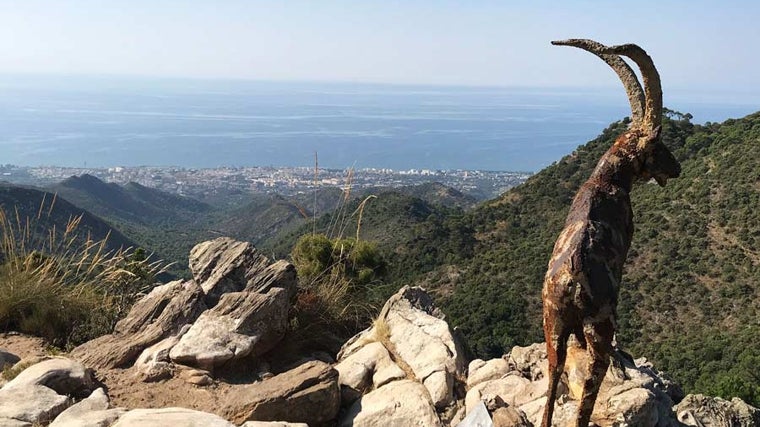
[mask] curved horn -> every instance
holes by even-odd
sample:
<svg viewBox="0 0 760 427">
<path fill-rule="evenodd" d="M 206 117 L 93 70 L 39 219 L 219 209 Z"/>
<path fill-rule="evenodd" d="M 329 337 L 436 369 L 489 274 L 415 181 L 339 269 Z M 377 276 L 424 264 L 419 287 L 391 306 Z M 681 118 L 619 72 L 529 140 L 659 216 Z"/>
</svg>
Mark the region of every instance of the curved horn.
<svg viewBox="0 0 760 427">
<path fill-rule="evenodd" d="M 634 44 L 624 44 L 610 47 L 604 53 L 617 54 L 627 56 L 637 64 L 640 70 L 644 84 L 644 88 L 646 95 L 646 106 L 644 116 L 644 120 L 645 126 L 652 131 L 662 124 L 662 90 L 660 77 L 651 57 L 647 54 L 645 50 Z"/>
<path fill-rule="evenodd" d="M 645 96 L 641 86 L 634 72 L 628 64 L 607 46 L 593 40 L 587 39 L 567 39 L 569 40 L 552 41 L 552 45 L 570 46 L 580 48 L 596 55 L 611 67 L 616 73 L 624 85 L 631 109 L 632 119 L 634 126 L 640 125 L 645 118 Z"/>
</svg>

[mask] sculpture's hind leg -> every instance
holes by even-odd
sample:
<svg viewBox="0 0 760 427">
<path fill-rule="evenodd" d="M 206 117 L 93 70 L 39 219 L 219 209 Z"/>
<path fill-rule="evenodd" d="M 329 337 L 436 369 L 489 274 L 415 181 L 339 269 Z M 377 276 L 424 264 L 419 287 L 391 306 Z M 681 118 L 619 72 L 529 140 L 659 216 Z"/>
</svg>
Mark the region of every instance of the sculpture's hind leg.
<svg viewBox="0 0 760 427">
<path fill-rule="evenodd" d="M 589 356 L 589 365 L 588 367 L 589 377 L 585 380 L 578 414 L 577 423 L 577 427 L 587 427 L 590 421 L 597 395 L 602 382 L 609 366 L 612 349 L 612 344 L 614 336 L 614 325 L 611 319 L 596 323 L 588 323 L 584 324 L 584 335 L 587 349 Z"/>
<path fill-rule="evenodd" d="M 542 427 L 550 427 L 557 395 L 557 390 L 560 379 L 563 372 L 567 353 L 567 341 L 569 337 L 569 329 L 563 324 L 562 320 L 553 316 L 547 316 L 544 320 L 544 329 L 546 341 L 548 365 L 549 385 L 547 396 L 547 401 L 543 416 Z"/>
</svg>

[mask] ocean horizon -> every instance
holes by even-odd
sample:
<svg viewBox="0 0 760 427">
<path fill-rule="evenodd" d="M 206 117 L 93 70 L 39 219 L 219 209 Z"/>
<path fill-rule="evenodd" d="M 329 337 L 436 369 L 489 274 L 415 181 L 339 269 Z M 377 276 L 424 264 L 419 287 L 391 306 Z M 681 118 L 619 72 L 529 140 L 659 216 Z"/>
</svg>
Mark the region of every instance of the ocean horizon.
<svg viewBox="0 0 760 427">
<path fill-rule="evenodd" d="M 623 88 L 505 88 L 343 83 L 226 81 L 178 79 L 1 76 L 0 83 L 0 163 L 27 166 L 109 167 L 114 166 L 170 166 L 203 168 L 229 166 L 312 166 L 317 152 L 320 166 L 329 168 L 458 169 L 505 171 L 538 171 L 597 136 L 606 126 L 630 114 Z M 750 114 L 758 108 L 757 104 L 714 93 L 676 91 L 668 99 L 666 90 L 665 107 L 693 115 L 695 123 L 717 122 Z"/>
</svg>

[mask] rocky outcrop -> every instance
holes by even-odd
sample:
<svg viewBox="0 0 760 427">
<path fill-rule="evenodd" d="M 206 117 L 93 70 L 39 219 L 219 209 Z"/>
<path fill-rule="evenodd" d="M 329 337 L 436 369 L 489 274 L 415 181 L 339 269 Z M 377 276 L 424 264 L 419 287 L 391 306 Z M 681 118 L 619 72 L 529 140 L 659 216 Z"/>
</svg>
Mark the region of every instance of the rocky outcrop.
<svg viewBox="0 0 760 427">
<path fill-rule="evenodd" d="M 177 334 L 185 325 L 193 323 L 205 308 L 203 290 L 193 281 L 176 281 L 153 288 L 150 293 L 135 304 L 124 319 L 118 322 L 113 333 L 88 342 L 74 349 L 70 354 L 89 366 L 96 368 L 123 368 L 130 367 L 141 353 L 148 347 L 167 337 Z"/>
<path fill-rule="evenodd" d="M 217 305 L 203 313 L 169 352 L 170 359 L 178 363 L 211 370 L 229 361 L 242 358 L 251 354 L 260 355 L 272 349 L 284 336 L 287 331 L 291 297 L 295 293 L 296 281 L 295 271 L 292 265 L 283 261 L 274 264 L 260 271 L 261 275 L 250 279 L 251 288 L 222 295 Z"/>
<path fill-rule="evenodd" d="M 318 361 L 309 361 L 295 368 L 260 382 L 238 388 L 225 399 L 225 407 L 222 411 L 225 417 L 237 423 L 248 421 L 281 421 L 319 425 L 335 419 L 340 407 L 340 394 L 338 382 L 338 372 L 326 363 Z"/>
<path fill-rule="evenodd" d="M 404 372 L 406 376 L 422 384 L 427 391 L 427 395 L 437 409 L 441 410 L 455 403 L 455 384 L 458 379 L 464 377 L 467 363 L 462 346 L 440 312 L 434 305 L 431 298 L 422 288 L 404 287 L 387 301 L 374 325 L 351 339 L 343 348 L 339 354 L 339 370 L 344 371 L 342 386 L 352 389 L 366 387 L 366 379 L 363 384 L 355 381 L 358 376 L 373 378 L 373 386 L 377 375 L 379 381 L 390 375 L 388 380 L 400 378 L 399 371 Z M 386 350 L 395 367 L 386 362 L 383 353 L 373 349 L 382 356 L 378 364 L 372 365 L 361 363 L 368 369 L 362 374 L 351 373 L 345 366 L 355 364 L 351 355 L 358 354 L 366 346 L 373 342 L 380 343 Z M 361 360 L 363 356 L 352 357 Z"/>
<path fill-rule="evenodd" d="M 249 242 L 236 241 L 227 237 L 222 237 L 198 244 L 191 250 L 189 258 L 189 266 L 195 280 L 202 288 L 206 296 L 207 303 L 212 308 L 223 294 L 231 292 L 239 292 L 255 282 L 257 277 L 269 264 L 269 260 L 258 252 Z"/>
<path fill-rule="evenodd" d="M 271 264 L 248 243 L 225 238 L 220 238 L 197 245 L 191 252 L 190 265 L 195 279 L 188 281 L 178 281 L 157 287 L 135 304 L 126 317 L 117 324 L 113 334 L 100 337 L 74 349 L 73 356 L 96 368 L 127 368 L 135 364 L 140 378 L 146 381 L 155 381 L 172 377 L 175 363 L 197 367 L 210 371 L 230 361 L 253 355 L 260 355 L 272 349 L 283 337 L 287 329 L 291 301 L 296 291 L 296 273 L 292 264 L 282 261 Z"/>
<path fill-rule="evenodd" d="M 421 383 L 411 380 L 401 380 L 392 382 L 365 395 L 351 406 L 342 418 L 340 425 L 342 427 L 416 426 L 435 427 L 443 425 L 437 415 L 427 389 Z"/>
<path fill-rule="evenodd" d="M 679 422 L 686 426 L 705 427 L 753 427 L 760 426 L 760 410 L 749 405 L 737 397 L 729 401 L 719 398 L 697 394 L 687 396 L 674 408 Z"/>
</svg>

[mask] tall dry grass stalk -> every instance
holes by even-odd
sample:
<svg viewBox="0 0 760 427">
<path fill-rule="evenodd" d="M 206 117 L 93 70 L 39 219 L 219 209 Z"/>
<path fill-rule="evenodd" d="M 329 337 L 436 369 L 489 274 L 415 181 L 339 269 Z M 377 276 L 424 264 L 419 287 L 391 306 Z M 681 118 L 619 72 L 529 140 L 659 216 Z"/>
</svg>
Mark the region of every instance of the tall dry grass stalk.
<svg viewBox="0 0 760 427">
<path fill-rule="evenodd" d="M 16 208 L 12 217 L 0 206 L 0 330 L 15 330 L 40 336 L 57 346 L 70 346 L 110 331 L 118 319 L 129 309 L 137 294 L 152 285 L 153 277 L 162 271 L 161 262 L 151 262 L 131 249 L 107 250 L 107 238 L 95 242 L 89 234 L 81 235 L 77 232 L 81 226 L 83 215 L 70 217 L 60 229 L 52 219 L 55 202 L 55 195 L 49 204 L 43 199 L 35 217 L 23 217 Z"/>
</svg>

